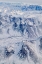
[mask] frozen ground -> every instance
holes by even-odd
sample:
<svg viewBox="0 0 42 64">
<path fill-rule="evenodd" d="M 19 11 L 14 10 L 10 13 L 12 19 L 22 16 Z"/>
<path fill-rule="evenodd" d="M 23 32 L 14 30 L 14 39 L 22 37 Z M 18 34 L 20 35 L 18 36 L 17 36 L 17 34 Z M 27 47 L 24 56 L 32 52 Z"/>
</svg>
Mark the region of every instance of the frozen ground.
<svg viewBox="0 0 42 64">
<path fill-rule="evenodd" d="M 15 4 L 5 3 L 0 3 L 0 64 L 42 64 L 42 6 L 34 5 L 21 4 L 17 3 L 19 4 L 13 3 Z"/>
</svg>

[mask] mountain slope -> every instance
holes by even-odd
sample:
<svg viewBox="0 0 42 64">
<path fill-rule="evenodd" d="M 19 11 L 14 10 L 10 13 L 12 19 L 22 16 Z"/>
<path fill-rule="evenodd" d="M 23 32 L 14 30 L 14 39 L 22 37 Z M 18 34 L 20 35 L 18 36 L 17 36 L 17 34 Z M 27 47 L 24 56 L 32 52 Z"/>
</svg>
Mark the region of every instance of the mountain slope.
<svg viewBox="0 0 42 64">
<path fill-rule="evenodd" d="M 42 6 L 36 5 L 30 5 L 24 4 L 26 5 L 18 3 L 16 4 L 15 2 L 14 4 L 8 3 L 0 3 L 0 64 L 42 64 Z"/>
</svg>

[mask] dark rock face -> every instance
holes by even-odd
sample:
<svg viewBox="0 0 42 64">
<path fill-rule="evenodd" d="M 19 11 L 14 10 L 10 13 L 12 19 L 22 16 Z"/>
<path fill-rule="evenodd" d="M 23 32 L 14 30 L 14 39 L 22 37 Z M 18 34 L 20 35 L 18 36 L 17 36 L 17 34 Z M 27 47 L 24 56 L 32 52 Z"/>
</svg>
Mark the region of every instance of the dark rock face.
<svg viewBox="0 0 42 64">
<path fill-rule="evenodd" d="M 18 54 L 18 55 L 20 58 L 21 59 L 26 59 L 27 57 L 27 50 L 26 52 L 25 48 L 22 47 Z"/>
<path fill-rule="evenodd" d="M 42 38 L 40 38 L 40 49 L 42 49 Z"/>
<path fill-rule="evenodd" d="M 17 27 L 17 23 L 14 23 L 13 25 L 13 29 L 16 29 Z"/>
<path fill-rule="evenodd" d="M 0 20 L 0 25 L 2 25 L 2 22 Z"/>
<path fill-rule="evenodd" d="M 10 23 L 14 22 L 13 23 L 16 21 L 16 17 L 13 17 L 9 16 Z"/>
<path fill-rule="evenodd" d="M 5 56 L 8 57 L 10 57 L 13 53 L 14 55 L 14 51 L 13 50 L 9 51 L 8 52 L 7 48 L 5 48 Z"/>
<path fill-rule="evenodd" d="M 19 27 L 21 32 L 24 33 L 25 25 L 20 23 Z"/>
</svg>

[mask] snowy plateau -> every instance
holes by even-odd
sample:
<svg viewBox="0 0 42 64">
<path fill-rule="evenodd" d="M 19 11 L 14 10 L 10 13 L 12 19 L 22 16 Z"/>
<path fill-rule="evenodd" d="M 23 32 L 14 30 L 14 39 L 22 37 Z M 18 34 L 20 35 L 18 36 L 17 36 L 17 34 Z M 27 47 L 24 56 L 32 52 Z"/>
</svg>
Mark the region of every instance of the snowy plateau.
<svg viewBox="0 0 42 64">
<path fill-rule="evenodd" d="M 30 5 L 23 3 L 6 3 L 0 2 L 0 64 L 42 64 L 42 5 Z"/>
</svg>

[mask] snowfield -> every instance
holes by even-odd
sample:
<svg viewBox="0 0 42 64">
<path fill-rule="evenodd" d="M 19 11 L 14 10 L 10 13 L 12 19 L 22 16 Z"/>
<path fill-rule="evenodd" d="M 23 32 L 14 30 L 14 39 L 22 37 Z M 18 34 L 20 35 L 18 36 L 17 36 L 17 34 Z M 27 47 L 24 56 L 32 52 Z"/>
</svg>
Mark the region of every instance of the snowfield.
<svg viewBox="0 0 42 64">
<path fill-rule="evenodd" d="M 4 3 L 0 2 L 0 64 L 42 64 L 42 6 L 36 5 L 30 5 L 18 3 L 10 4 L 12 3 Z"/>
</svg>

